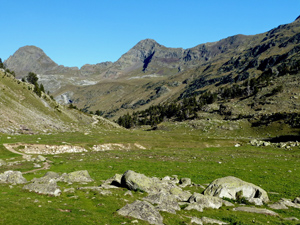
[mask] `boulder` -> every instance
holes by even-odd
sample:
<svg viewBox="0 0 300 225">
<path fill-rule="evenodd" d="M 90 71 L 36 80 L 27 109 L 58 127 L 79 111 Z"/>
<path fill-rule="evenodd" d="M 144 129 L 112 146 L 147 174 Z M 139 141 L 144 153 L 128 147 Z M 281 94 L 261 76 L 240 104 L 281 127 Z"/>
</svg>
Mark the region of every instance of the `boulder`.
<svg viewBox="0 0 300 225">
<path fill-rule="evenodd" d="M 202 217 L 201 220 L 203 224 L 215 224 L 224 225 L 228 224 L 228 223 L 218 220 L 206 217 Z"/>
<path fill-rule="evenodd" d="M 58 187 L 55 179 L 51 179 L 49 180 L 43 180 L 35 181 L 29 184 L 24 186 L 23 189 L 35 192 L 41 194 L 45 194 L 54 196 L 58 196 L 61 194 L 61 190 Z"/>
<path fill-rule="evenodd" d="M 133 171 L 129 170 L 122 175 L 121 182 L 122 185 L 130 190 L 134 190 L 135 191 L 139 190 L 147 192 L 151 189 L 153 184 L 153 180 L 150 178 L 149 178 L 143 174 L 137 173 Z"/>
<path fill-rule="evenodd" d="M 121 187 L 121 183 L 122 175 L 119 174 L 115 174 L 114 176 L 104 181 L 102 185 L 112 185 L 117 187 Z"/>
<path fill-rule="evenodd" d="M 239 211 L 252 213 L 265 214 L 265 215 L 278 216 L 278 214 L 273 211 L 267 209 L 261 208 L 250 207 L 246 207 L 242 206 L 244 207 L 238 207 L 233 209 L 233 211 Z"/>
<path fill-rule="evenodd" d="M 157 204 L 157 206 L 156 208 L 160 211 L 165 211 L 174 214 L 176 214 L 176 210 L 179 211 L 180 209 L 180 208 L 176 199 L 174 196 L 168 193 L 159 193 L 155 194 L 152 194 L 142 199 L 153 204 Z"/>
<path fill-rule="evenodd" d="M 288 207 L 286 205 L 279 202 L 276 203 L 267 205 L 269 206 L 267 207 L 270 207 L 272 209 L 278 209 L 276 210 L 283 209 L 288 209 Z"/>
<path fill-rule="evenodd" d="M 135 171 L 127 170 L 123 175 L 121 180 L 121 184 L 122 186 L 127 188 L 130 190 L 138 191 L 138 190 L 153 194 L 161 192 L 168 192 L 175 195 L 182 193 L 182 189 L 178 187 L 174 181 L 172 180 L 162 180 L 156 177 L 150 178 L 142 174 L 134 172 Z"/>
<path fill-rule="evenodd" d="M 296 197 L 293 201 L 293 203 L 295 203 L 300 204 L 300 197 Z"/>
<path fill-rule="evenodd" d="M 90 176 L 87 170 L 82 170 L 80 171 L 75 171 L 68 174 L 66 173 L 62 174 L 62 175 L 59 180 L 63 182 L 71 183 L 75 182 L 80 183 L 85 183 L 94 181 Z"/>
<path fill-rule="evenodd" d="M 259 187 L 253 184 L 244 181 L 238 178 L 231 176 L 227 176 L 229 177 L 220 178 L 213 181 L 204 191 L 204 195 L 215 196 L 221 198 L 225 197 L 231 199 L 235 200 L 238 198 L 243 197 L 257 205 L 262 205 L 263 203 L 267 203 L 269 200 L 268 196 L 266 191 Z"/>
<path fill-rule="evenodd" d="M 119 214 L 123 216 L 127 216 L 146 221 L 151 224 L 163 225 L 163 218 L 155 208 L 155 207 L 148 202 L 146 201 L 141 201 L 137 200 L 131 204 L 125 204 L 127 205 L 117 211 L 118 213 Z"/>
<path fill-rule="evenodd" d="M 216 197 L 204 195 L 198 193 L 194 193 L 189 199 L 188 202 L 191 203 L 196 203 L 200 205 L 202 209 L 206 208 L 208 208 L 219 209 L 223 204 L 223 199 Z"/>
<path fill-rule="evenodd" d="M 5 160 L 1 159 L 0 160 L 0 166 L 3 166 L 7 164 Z"/>
<path fill-rule="evenodd" d="M 41 162 L 45 162 L 46 160 L 47 159 L 43 156 L 39 155 L 33 160 L 38 163 Z"/>
<path fill-rule="evenodd" d="M 23 177 L 21 172 L 19 171 L 14 171 L 8 170 L 10 171 L 5 171 L 5 172 L 0 174 L 0 183 L 4 183 L 17 184 L 22 184 L 27 183 L 27 182 L 26 178 Z"/>
<path fill-rule="evenodd" d="M 299 221 L 299 219 L 295 217 L 287 217 L 289 218 L 284 218 L 284 220 L 293 221 Z"/>
<path fill-rule="evenodd" d="M 39 178 L 34 178 L 30 181 L 34 182 L 43 183 L 47 183 L 51 180 L 53 179 L 54 180 L 59 180 L 60 176 L 58 173 L 50 171 L 48 171 L 43 177 Z"/>
<path fill-rule="evenodd" d="M 300 205 L 299 203 L 295 203 L 295 199 L 293 202 L 291 199 L 281 198 L 278 203 L 284 205 L 288 207 L 291 207 L 300 209 Z"/>
<path fill-rule="evenodd" d="M 203 224 L 201 219 L 196 217 L 192 217 L 191 219 L 191 223 L 194 224 L 204 225 Z"/>
<path fill-rule="evenodd" d="M 198 212 L 203 212 L 203 209 L 201 205 L 197 203 L 193 202 L 195 203 L 188 204 L 188 206 L 183 209 L 185 210 L 189 210 L 187 211 L 193 210 L 200 211 Z"/>
<path fill-rule="evenodd" d="M 179 182 L 181 188 L 182 187 L 183 188 L 187 186 L 192 184 L 192 183 L 190 178 L 181 178 Z"/>
</svg>

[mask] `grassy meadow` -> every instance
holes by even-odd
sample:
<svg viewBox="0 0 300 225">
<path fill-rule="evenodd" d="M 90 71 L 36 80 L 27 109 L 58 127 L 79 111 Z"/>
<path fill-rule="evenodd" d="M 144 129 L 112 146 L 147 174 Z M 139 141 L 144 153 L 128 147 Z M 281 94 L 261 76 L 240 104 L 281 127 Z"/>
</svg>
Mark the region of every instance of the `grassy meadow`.
<svg viewBox="0 0 300 225">
<path fill-rule="evenodd" d="M 110 190 L 113 194 L 105 196 L 93 191 L 81 190 L 76 189 L 83 186 L 98 186 L 105 180 L 117 174 L 122 174 L 128 169 L 150 176 L 162 177 L 176 175 L 180 178 L 185 177 L 191 178 L 194 183 L 205 186 L 217 178 L 228 176 L 235 176 L 245 181 L 258 185 L 267 191 L 272 202 L 285 198 L 293 199 L 300 195 L 300 151 L 299 147 L 284 149 L 272 147 L 254 147 L 249 144 L 250 138 L 265 138 L 275 136 L 277 126 L 265 128 L 263 132 L 247 126 L 246 122 L 235 129 L 224 129 L 228 126 L 234 126 L 223 121 L 223 129 L 214 129 L 220 126 L 217 122 L 209 121 L 203 124 L 197 125 L 191 122 L 179 123 L 162 123 L 157 130 L 144 129 L 130 130 L 121 129 L 115 130 L 94 130 L 88 134 L 78 133 L 60 133 L 48 135 L 18 135 L 14 136 L 0 135 L 0 159 L 11 161 L 18 161 L 22 160 L 21 156 L 11 153 L 4 148 L 3 143 L 35 143 L 57 145 L 63 144 L 80 145 L 89 150 L 93 145 L 108 143 L 137 143 L 145 147 L 145 150 L 117 150 L 71 154 L 47 155 L 48 160 L 52 161 L 50 171 L 66 173 L 78 170 L 88 170 L 90 175 L 95 181 L 86 185 L 58 183 L 62 191 L 66 188 L 74 187 L 76 192 L 72 194 L 62 192 L 61 196 L 55 197 L 31 193 L 22 189 L 23 185 L 16 185 L 0 184 L 0 224 L 125 224 L 129 224 L 136 219 L 120 216 L 115 212 L 127 204 L 147 195 L 146 193 L 133 192 L 133 196 L 123 195 L 127 190 L 122 188 Z M 230 207 L 223 207 L 219 210 L 205 209 L 202 213 L 195 211 L 178 211 L 176 215 L 161 212 L 165 224 L 190 224 L 190 217 L 195 216 L 200 218 L 204 216 L 235 224 L 297 224 L 297 221 L 287 221 L 282 219 L 288 217 L 300 217 L 300 209 L 290 208 L 286 210 L 273 210 L 281 215 L 276 217 L 232 211 Z M 17 165 L 0 167 L 1 173 L 7 170 L 29 171 L 33 169 L 33 162 L 23 162 Z M 42 170 L 34 173 L 23 174 L 27 180 L 44 175 L 48 171 Z M 203 192 L 199 186 L 185 188 L 193 192 Z M 137 224 L 148 224 L 142 220 Z M 282 134 L 287 131 L 283 127 Z M 234 146 L 240 144 L 239 148 Z"/>
</svg>

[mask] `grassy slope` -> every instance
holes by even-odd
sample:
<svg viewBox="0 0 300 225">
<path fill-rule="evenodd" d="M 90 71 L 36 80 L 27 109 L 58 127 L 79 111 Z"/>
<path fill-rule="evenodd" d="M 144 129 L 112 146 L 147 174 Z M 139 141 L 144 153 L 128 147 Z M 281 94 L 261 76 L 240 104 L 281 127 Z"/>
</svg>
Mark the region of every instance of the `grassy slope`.
<svg viewBox="0 0 300 225">
<path fill-rule="evenodd" d="M 232 130 L 214 129 L 220 125 L 216 120 L 212 120 L 203 130 L 202 125 L 195 126 L 192 122 L 173 124 L 163 123 L 158 131 L 148 131 L 138 130 L 100 131 L 86 135 L 79 133 L 65 133 L 57 135 L 28 135 L 14 136 L 10 139 L 1 134 L 0 144 L 9 142 L 13 143 L 17 142 L 34 143 L 60 144 L 64 142 L 90 147 L 95 144 L 106 143 L 138 143 L 146 147 L 146 150 L 91 152 L 83 154 L 64 154 L 57 157 L 47 156 L 52 162 L 51 171 L 61 172 L 70 172 L 84 169 L 88 170 L 95 183 L 90 185 L 100 185 L 102 180 L 108 179 L 116 173 L 122 174 L 129 169 L 151 176 L 162 177 L 175 174 L 181 177 L 190 177 L 193 182 L 204 185 L 217 178 L 232 175 L 260 186 L 268 192 L 275 192 L 279 194 L 270 194 L 271 201 L 275 201 L 283 197 L 292 199 L 299 195 L 300 175 L 300 160 L 299 147 L 288 150 L 269 147 L 254 147 L 247 144 L 249 136 L 260 138 L 272 135 L 272 128 L 260 132 L 247 126 L 246 120 L 243 129 L 237 128 Z M 21 190 L 22 185 L 15 186 L 11 189 L 6 184 L 0 184 L 0 206 L 2 213 L 0 222 L 7 224 L 38 224 L 42 223 L 47 224 L 60 223 L 71 224 L 119 224 L 124 221 L 129 223 L 132 219 L 119 216 L 115 212 L 128 202 L 132 202 L 146 194 L 133 193 L 133 197 L 124 196 L 126 189 L 112 190 L 113 195 L 105 196 L 92 192 L 76 190 L 77 199 L 71 198 L 74 194 L 63 194 L 59 197 L 54 197 L 39 195 Z M 282 218 L 292 216 L 299 216 L 300 209 L 278 210 L 280 217 L 275 217 L 237 212 L 234 212 L 225 207 L 219 210 L 206 210 L 202 213 L 194 211 L 189 212 L 181 211 L 174 215 L 162 212 L 165 224 L 189 224 L 190 219 L 185 216 L 206 216 L 238 224 L 249 224 L 254 220 L 259 224 L 264 224 L 268 221 L 272 224 L 297 224 L 293 222 L 283 222 Z M 0 146 L 1 158 L 17 160 L 21 157 L 9 153 Z M 14 170 L 30 170 L 31 163 L 24 163 L 13 167 Z M 45 171 L 39 171 L 34 174 L 24 175 L 28 180 L 45 175 Z M 77 187 L 77 184 L 72 185 L 60 184 L 61 188 Z M 5 166 L 0 168 L 1 172 L 13 168 Z M 201 188 L 191 188 L 191 191 L 202 192 Z M 223 121 L 223 127 L 234 125 Z M 241 143 L 241 147 L 233 147 L 237 143 Z M 72 210 L 69 212 L 63 212 L 59 210 Z"/>
<path fill-rule="evenodd" d="M 7 133 L 29 132 L 30 133 L 41 132 L 45 133 L 61 131 L 77 131 L 85 129 L 88 131 L 92 128 L 91 124 L 96 120 L 89 115 L 87 115 L 76 110 L 72 110 L 58 104 L 47 95 L 43 94 L 41 98 L 39 97 L 32 91 L 33 87 L 27 83 L 24 83 L 14 78 L 10 75 L 6 75 L 2 72 L 0 72 L 0 110 L 1 116 L 0 131 Z M 97 124 L 96 128 L 101 129 L 112 127 L 111 122 L 98 118 L 99 122 Z"/>
</svg>

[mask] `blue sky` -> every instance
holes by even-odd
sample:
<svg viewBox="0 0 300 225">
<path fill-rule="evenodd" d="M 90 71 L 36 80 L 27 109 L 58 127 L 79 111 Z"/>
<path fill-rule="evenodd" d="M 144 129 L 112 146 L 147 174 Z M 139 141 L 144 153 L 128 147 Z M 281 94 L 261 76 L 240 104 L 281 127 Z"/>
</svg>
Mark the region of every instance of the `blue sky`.
<svg viewBox="0 0 300 225">
<path fill-rule="evenodd" d="M 277 0 L 203 0 L 154 0 L 150 1 L 142 0 L 87 0 L 83 1 L 73 0 L 1 0 L 0 27 L 1 32 L 0 45 L 0 59 L 5 60 L 19 48 L 26 45 L 34 45 L 41 48 L 53 60 L 60 65 L 80 67 L 86 63 L 93 64 L 108 61 L 115 61 L 141 40 L 148 38 L 154 39 L 159 43 L 167 47 L 175 47 L 190 48 L 202 43 L 213 42 L 237 34 L 243 34 L 250 35 L 264 32 L 283 24 L 293 22 L 300 14 L 300 0 L 289 0 L 285 1 Z"/>
</svg>

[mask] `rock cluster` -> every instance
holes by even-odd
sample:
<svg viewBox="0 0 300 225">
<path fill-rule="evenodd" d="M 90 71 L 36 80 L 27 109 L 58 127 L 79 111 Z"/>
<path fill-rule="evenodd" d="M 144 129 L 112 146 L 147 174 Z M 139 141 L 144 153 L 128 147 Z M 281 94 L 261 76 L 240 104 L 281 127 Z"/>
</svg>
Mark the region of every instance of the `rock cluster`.
<svg viewBox="0 0 300 225">
<path fill-rule="evenodd" d="M 132 144 L 128 144 L 110 143 L 105 143 L 107 144 L 95 145 L 92 148 L 93 151 L 100 151 L 117 150 L 123 150 L 140 149 L 146 149 L 145 147 L 136 143 Z"/>
<path fill-rule="evenodd" d="M 268 196 L 266 191 L 265 191 L 261 188 L 253 184 L 243 181 L 240 179 L 235 177 L 229 176 L 227 177 L 221 178 L 214 181 L 208 186 L 204 192 L 204 195 L 217 196 L 215 197 L 223 198 L 227 198 L 235 200 L 242 197 L 246 198 L 249 202 L 253 203 L 256 205 L 263 205 L 263 203 L 267 203 L 269 200 Z"/>
<path fill-rule="evenodd" d="M 27 182 L 26 178 L 23 177 L 21 172 L 19 171 L 14 171 L 8 170 L 10 171 L 5 171 L 5 172 L 0 174 L 0 183 L 18 184 L 22 184 L 27 183 Z"/>
<path fill-rule="evenodd" d="M 239 197 L 245 198 L 254 205 L 261 205 L 268 202 L 269 199 L 266 191 L 255 185 L 241 180 L 235 177 L 226 177 L 215 180 L 204 190 L 203 194 L 199 193 L 192 193 L 182 190 L 183 187 L 190 186 L 192 183 L 189 178 L 183 178 L 179 181 L 176 176 L 170 177 L 166 177 L 161 179 L 154 177 L 151 178 L 139 173 L 129 170 L 121 176 L 120 184 L 117 180 L 113 180 L 117 186 L 125 187 L 130 190 L 137 191 L 147 192 L 148 196 L 131 204 L 128 204 L 118 211 L 119 214 L 125 216 L 130 216 L 139 219 L 145 220 L 151 224 L 163 224 L 161 214 L 160 216 L 159 211 L 163 211 L 176 214 L 176 211 L 180 211 L 181 209 L 180 205 L 184 205 L 183 210 L 196 210 L 202 212 L 205 208 L 220 209 L 223 205 L 228 206 L 236 206 L 233 204 L 223 199 L 224 198 L 235 200 Z M 191 220 L 198 221 L 198 224 L 208 223 L 209 218 L 195 218 Z M 274 215 L 271 210 L 262 211 L 257 212 L 262 213 L 264 212 L 269 215 Z M 248 210 L 237 207 L 235 210 Z M 219 221 L 219 224 L 227 224 L 220 221 Z M 251 212 L 257 208 L 251 208 Z"/>
<path fill-rule="evenodd" d="M 300 147 L 300 143 L 298 141 L 294 142 L 291 141 L 287 142 L 283 142 L 273 143 L 269 141 L 262 141 L 254 139 L 253 138 L 250 142 L 251 145 L 254 146 L 260 147 L 261 146 L 269 146 L 288 149 L 295 147 Z"/>
<path fill-rule="evenodd" d="M 40 178 L 36 178 L 32 179 L 31 183 L 24 186 L 23 189 L 35 192 L 41 194 L 46 194 L 55 196 L 59 196 L 61 194 L 61 190 L 57 187 L 57 182 L 61 182 L 74 183 L 72 182 L 83 183 L 92 182 L 93 180 L 85 169 L 81 171 L 77 171 L 69 173 L 69 174 L 65 173 L 61 175 L 57 173 L 49 171 L 44 176 Z"/>
<path fill-rule="evenodd" d="M 156 177 L 148 177 L 142 174 L 129 170 L 122 175 L 117 174 L 113 177 L 105 181 L 99 186 L 91 186 L 77 187 L 76 190 L 92 191 L 104 196 L 114 194 L 108 189 L 117 188 L 127 188 L 128 190 L 124 195 L 128 195 L 133 196 L 132 191 L 147 193 L 148 195 L 135 200 L 133 203 L 127 204 L 116 212 L 120 215 L 146 221 L 149 223 L 163 225 L 163 218 L 160 212 L 165 212 L 174 214 L 178 211 L 183 210 L 195 210 L 201 212 L 207 209 L 219 209 L 224 206 L 228 207 L 232 207 L 231 211 L 237 211 L 262 214 L 269 216 L 278 216 L 279 214 L 269 209 L 261 207 L 254 207 L 268 204 L 268 207 L 272 209 L 287 209 L 290 207 L 300 209 L 300 197 L 297 197 L 293 200 L 283 198 L 274 203 L 270 203 L 267 192 L 261 188 L 251 183 L 246 182 L 238 178 L 230 176 L 217 179 L 210 183 L 202 193 L 192 193 L 182 189 L 186 187 L 201 186 L 193 183 L 190 178 L 182 178 L 179 180 L 176 175 L 171 176 L 167 176 L 161 179 Z M 86 170 L 60 174 L 55 172 L 47 172 L 43 177 L 37 178 L 33 178 L 30 183 L 26 184 L 23 189 L 33 192 L 55 196 L 60 196 L 62 192 L 56 182 L 65 182 L 69 184 L 76 183 L 84 184 L 94 181 Z M 19 184 L 28 183 L 20 171 L 7 171 L 0 174 L 0 183 Z M 190 216 L 192 224 L 229 224 L 215 219 L 205 217 L 199 218 Z M 75 194 L 75 187 L 65 188 L 63 192 L 71 194 Z M 240 198 L 246 199 L 248 205 L 236 205 Z M 284 220 L 299 220 L 294 217 L 289 217 Z M 74 199 L 79 196 L 73 195 Z"/>
<path fill-rule="evenodd" d="M 75 153 L 86 152 L 88 151 L 84 148 L 79 146 L 63 145 L 51 145 L 33 144 L 26 144 L 25 146 L 24 144 L 24 149 L 21 149 L 19 150 L 27 154 L 40 154 L 44 155 L 51 154 L 51 155 L 55 154 L 70 153 Z M 18 145 L 12 145 L 12 147 L 18 147 Z"/>
</svg>

